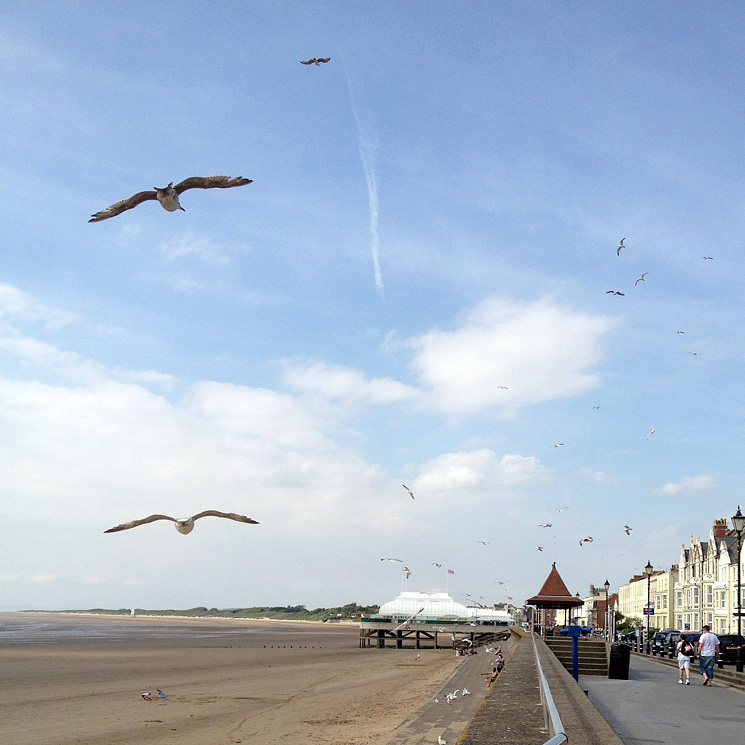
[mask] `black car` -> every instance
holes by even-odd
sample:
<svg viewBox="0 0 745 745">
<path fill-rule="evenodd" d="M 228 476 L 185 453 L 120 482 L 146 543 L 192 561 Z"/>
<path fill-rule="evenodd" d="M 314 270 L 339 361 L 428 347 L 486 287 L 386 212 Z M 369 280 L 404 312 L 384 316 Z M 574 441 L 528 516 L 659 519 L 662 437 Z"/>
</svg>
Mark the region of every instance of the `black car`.
<svg viewBox="0 0 745 745">
<path fill-rule="evenodd" d="M 636 632 L 632 631 L 628 632 L 622 633 L 618 635 L 618 641 L 626 643 L 634 643 L 636 640 Z"/>
<path fill-rule="evenodd" d="M 697 644 L 701 634 L 699 633 L 684 632 L 677 631 L 669 635 L 668 642 L 668 658 L 677 658 L 677 644 L 680 640 L 680 635 L 685 633 L 686 639 L 693 647 L 694 653 L 691 657 L 691 660 L 695 659 L 697 655 Z"/>
<path fill-rule="evenodd" d="M 664 656 L 668 651 L 668 642 L 671 636 L 674 635 L 677 643 L 680 632 L 670 629 L 663 629 L 655 633 L 651 642 L 651 653 L 654 655 L 659 655 Z"/>
<path fill-rule="evenodd" d="M 736 663 L 738 638 L 736 634 L 722 634 L 718 636 L 720 644 L 719 653 L 719 657 L 723 663 L 730 664 Z M 742 650 L 743 648 L 743 654 L 742 658 L 745 662 L 745 639 L 743 639 Z"/>
</svg>

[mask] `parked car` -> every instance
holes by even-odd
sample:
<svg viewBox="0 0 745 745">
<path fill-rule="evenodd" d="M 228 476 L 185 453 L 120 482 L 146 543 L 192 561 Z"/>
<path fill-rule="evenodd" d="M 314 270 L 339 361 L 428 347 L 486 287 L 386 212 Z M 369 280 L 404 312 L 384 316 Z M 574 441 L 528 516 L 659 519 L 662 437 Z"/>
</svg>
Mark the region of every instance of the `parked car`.
<svg viewBox="0 0 745 745">
<path fill-rule="evenodd" d="M 622 633 L 618 635 L 618 641 L 626 643 L 635 643 L 636 639 L 636 631 L 630 631 L 628 632 Z"/>
<path fill-rule="evenodd" d="M 692 662 L 697 656 L 697 644 L 701 634 L 684 631 L 676 631 L 670 635 L 668 641 L 668 658 L 676 658 L 677 656 L 676 646 L 680 639 L 680 634 L 685 634 L 687 641 L 693 646 L 694 654 L 691 658 Z"/>
<path fill-rule="evenodd" d="M 654 634 L 651 644 L 651 653 L 654 655 L 666 655 L 668 652 L 668 641 L 671 635 L 675 635 L 676 642 L 680 633 L 672 629 L 663 629 Z"/>
<path fill-rule="evenodd" d="M 737 634 L 721 634 L 716 636 L 718 636 L 720 643 L 719 656 L 722 662 L 728 664 L 734 664 L 736 660 L 738 639 Z M 745 638 L 742 645 L 743 653 L 743 659 L 745 662 Z"/>
</svg>

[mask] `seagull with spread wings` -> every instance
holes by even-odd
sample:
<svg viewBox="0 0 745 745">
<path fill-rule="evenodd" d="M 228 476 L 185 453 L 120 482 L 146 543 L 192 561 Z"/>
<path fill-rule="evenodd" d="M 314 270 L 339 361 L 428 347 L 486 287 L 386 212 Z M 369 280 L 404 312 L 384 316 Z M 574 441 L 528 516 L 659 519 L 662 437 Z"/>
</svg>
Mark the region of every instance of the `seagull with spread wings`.
<svg viewBox="0 0 745 745">
<path fill-rule="evenodd" d="M 230 519 L 236 521 L 249 524 L 259 524 L 257 521 L 245 516 L 234 513 L 227 513 L 214 510 L 206 510 L 191 517 L 180 519 L 165 515 L 155 514 L 149 516 L 145 518 L 121 524 L 103 532 L 110 533 L 117 532 L 137 527 L 141 525 L 160 520 L 169 520 L 175 523 L 175 527 L 178 532 L 185 535 L 191 532 L 194 528 L 194 524 L 196 520 L 204 517 L 211 516 Z"/>
<path fill-rule="evenodd" d="M 645 281 L 645 277 L 648 273 L 649 272 L 644 272 L 635 282 L 635 286 L 638 285 L 639 282 Z"/>
<path fill-rule="evenodd" d="M 414 495 L 411 489 L 404 484 L 403 487 L 408 493 L 411 497 L 413 499 L 415 499 Z"/>
<path fill-rule="evenodd" d="M 616 296 L 623 296 L 626 294 L 625 293 L 618 291 L 613 290 L 610 290 L 606 291 L 606 294 L 610 294 Z"/>
<path fill-rule="evenodd" d="M 397 562 L 401 562 L 402 564 L 402 560 L 397 558 L 381 558 L 380 561 Z"/>
<path fill-rule="evenodd" d="M 581 547 L 584 543 L 588 543 L 593 541 L 593 538 L 590 536 L 586 536 L 579 540 L 579 544 Z"/>
<path fill-rule="evenodd" d="M 545 524 L 541 524 L 538 526 L 544 528 L 548 528 L 552 527 L 552 525 L 551 523 L 543 523 Z"/>
<path fill-rule="evenodd" d="M 252 180 L 240 177 L 216 176 L 208 177 L 191 177 L 184 180 L 174 186 L 172 181 L 164 188 L 153 187 L 153 190 L 139 192 L 131 197 L 117 202 L 109 207 L 92 215 L 88 222 L 97 222 L 111 218 L 133 208 L 146 201 L 157 200 L 166 211 L 173 212 L 185 209 L 180 205 L 179 198 L 180 194 L 189 189 L 198 188 L 204 189 L 237 187 L 252 183 Z"/>
<path fill-rule="evenodd" d="M 307 60 L 301 61 L 301 64 L 307 65 L 311 65 L 320 66 L 321 63 L 326 63 L 330 61 L 330 57 L 328 58 L 312 58 Z"/>
<path fill-rule="evenodd" d="M 630 535 L 630 533 L 633 528 L 627 525 L 624 525 L 624 530 L 627 535 Z"/>
<path fill-rule="evenodd" d="M 617 256 L 620 255 L 621 250 L 626 247 L 624 245 L 625 237 L 621 239 L 617 248 Z"/>
</svg>

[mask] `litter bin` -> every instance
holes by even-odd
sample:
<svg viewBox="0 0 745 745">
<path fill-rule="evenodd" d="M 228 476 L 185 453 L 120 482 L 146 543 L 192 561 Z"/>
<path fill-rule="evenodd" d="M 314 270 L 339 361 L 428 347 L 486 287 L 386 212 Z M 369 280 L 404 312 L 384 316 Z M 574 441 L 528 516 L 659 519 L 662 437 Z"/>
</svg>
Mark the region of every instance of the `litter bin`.
<svg viewBox="0 0 745 745">
<path fill-rule="evenodd" d="M 631 648 L 629 645 L 622 643 L 615 643 L 610 646 L 609 667 L 608 677 L 612 679 L 617 679 L 628 680 Z"/>
</svg>

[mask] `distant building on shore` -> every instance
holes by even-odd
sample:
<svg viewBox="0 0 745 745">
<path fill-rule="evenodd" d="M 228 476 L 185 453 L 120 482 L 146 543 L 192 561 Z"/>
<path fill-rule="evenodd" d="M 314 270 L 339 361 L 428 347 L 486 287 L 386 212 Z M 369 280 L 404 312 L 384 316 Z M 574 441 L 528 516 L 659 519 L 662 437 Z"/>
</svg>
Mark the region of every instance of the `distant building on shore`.
<svg viewBox="0 0 745 745">
<path fill-rule="evenodd" d="M 458 602 L 446 593 L 438 592 L 402 592 L 397 598 L 381 605 L 378 613 L 370 617 L 377 620 L 390 620 L 394 622 L 401 622 L 409 618 L 416 617 L 417 622 L 450 622 L 495 625 L 514 625 L 515 621 L 507 611 L 478 607 L 468 607 Z"/>
</svg>

